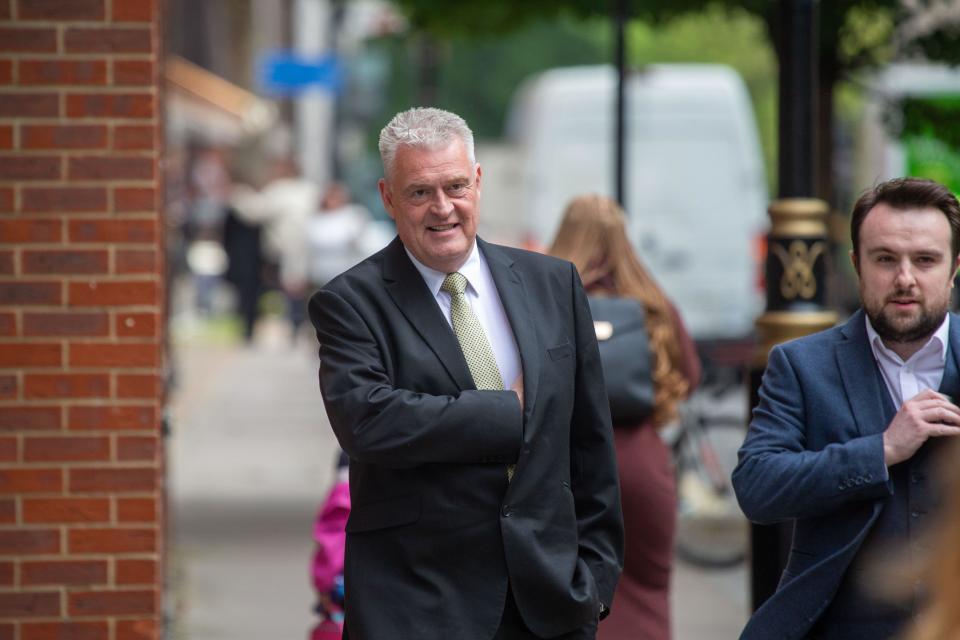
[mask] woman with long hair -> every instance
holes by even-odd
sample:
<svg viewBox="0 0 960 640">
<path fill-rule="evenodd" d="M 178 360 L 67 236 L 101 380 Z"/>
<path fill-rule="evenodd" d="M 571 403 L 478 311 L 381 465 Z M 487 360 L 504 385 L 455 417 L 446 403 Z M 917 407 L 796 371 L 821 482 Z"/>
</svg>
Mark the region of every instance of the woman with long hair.
<svg viewBox="0 0 960 640">
<path fill-rule="evenodd" d="M 645 311 L 645 324 L 653 359 L 654 406 L 651 415 L 642 424 L 613 424 L 620 477 L 626 542 L 624 571 L 618 584 L 610 614 L 599 627 L 598 640 L 636 639 L 663 640 L 670 638 L 669 582 L 672 562 L 676 507 L 676 487 L 670 451 L 657 431 L 677 417 L 679 404 L 697 384 L 701 370 L 695 347 L 675 308 L 638 258 L 627 237 L 624 212 L 613 199 L 597 195 L 575 197 L 569 204 L 549 253 L 572 262 L 576 266 L 589 296 L 631 297 L 641 303 Z"/>
</svg>

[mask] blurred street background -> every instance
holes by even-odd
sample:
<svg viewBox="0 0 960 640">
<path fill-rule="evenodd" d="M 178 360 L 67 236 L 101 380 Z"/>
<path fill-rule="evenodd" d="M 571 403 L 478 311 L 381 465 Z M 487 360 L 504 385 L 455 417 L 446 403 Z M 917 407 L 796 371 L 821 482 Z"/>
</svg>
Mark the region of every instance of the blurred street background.
<svg viewBox="0 0 960 640">
<path fill-rule="evenodd" d="M 170 637 L 182 640 L 304 638 L 316 620 L 309 576 L 312 521 L 333 479 L 337 448 L 319 397 L 315 340 L 304 317 L 304 300 L 328 279 L 389 242 L 395 232 L 377 197 L 379 130 L 396 111 L 419 105 L 439 106 L 461 114 L 474 130 L 484 179 L 480 234 L 487 240 L 540 250 L 549 244 L 568 198 L 589 191 L 619 196 L 629 216 L 629 233 L 638 253 L 676 304 L 699 348 L 707 377 L 678 424 L 664 433 L 677 455 L 680 523 L 673 586 L 675 640 L 735 638 L 750 614 L 747 526 L 725 484 L 747 421 L 747 371 L 756 349 L 755 320 L 764 308 L 767 208 L 778 188 L 778 2 L 763 0 L 670 0 L 447 3 L 429 0 L 167 0 L 165 90 L 169 344 L 168 469 L 171 559 L 166 602 Z M 960 51 L 946 35 L 960 29 L 960 3 L 904 0 L 837 0 L 819 3 L 816 196 L 828 203 L 827 304 L 843 318 L 857 303 L 844 214 L 861 189 L 885 178 L 908 174 L 930 177 L 960 191 L 960 71 Z M 624 68 L 623 164 L 616 162 L 617 50 Z"/>
<path fill-rule="evenodd" d="M 187 307 L 174 316 L 175 355 L 182 375 L 170 413 L 174 430 L 169 451 L 173 533 L 170 583 L 171 637 L 178 640 L 262 640 L 266 638 L 304 638 L 315 620 L 308 568 L 313 546 L 311 536 L 313 517 L 332 481 L 336 444 L 323 411 L 316 380 L 316 354 L 311 343 L 290 344 L 287 325 L 279 315 L 264 318 L 250 345 L 242 345 L 236 333 L 194 317 Z M 706 640 L 736 637 L 746 620 L 748 608 L 747 572 L 744 564 L 722 569 L 705 569 L 680 560 L 675 564 L 673 598 L 675 637 L 679 640 Z"/>
</svg>

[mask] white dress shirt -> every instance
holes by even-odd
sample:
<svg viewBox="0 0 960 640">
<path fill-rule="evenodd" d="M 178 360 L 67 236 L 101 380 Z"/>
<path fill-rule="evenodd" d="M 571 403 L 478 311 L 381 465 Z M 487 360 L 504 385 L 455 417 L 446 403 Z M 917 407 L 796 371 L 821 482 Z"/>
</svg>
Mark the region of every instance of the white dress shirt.
<svg viewBox="0 0 960 640">
<path fill-rule="evenodd" d="M 505 388 L 509 389 L 522 373 L 521 361 L 514 335 L 485 258 L 484 258 L 475 241 L 473 249 L 465 264 L 458 270 L 467 280 L 466 296 L 476 317 L 482 326 L 493 351 Z M 451 295 L 440 289 L 447 274 L 433 269 L 419 262 L 411 252 L 405 248 L 407 254 L 421 275 L 435 299 L 448 323 L 452 326 Z"/>
<path fill-rule="evenodd" d="M 923 347 L 905 361 L 896 353 L 884 345 L 881 338 L 872 327 L 869 318 L 865 316 L 867 332 L 873 354 L 897 410 L 899 410 L 905 400 L 909 400 L 922 391 L 929 389 L 938 390 L 943 377 L 949 333 L 949 313 L 945 319 Z"/>
</svg>

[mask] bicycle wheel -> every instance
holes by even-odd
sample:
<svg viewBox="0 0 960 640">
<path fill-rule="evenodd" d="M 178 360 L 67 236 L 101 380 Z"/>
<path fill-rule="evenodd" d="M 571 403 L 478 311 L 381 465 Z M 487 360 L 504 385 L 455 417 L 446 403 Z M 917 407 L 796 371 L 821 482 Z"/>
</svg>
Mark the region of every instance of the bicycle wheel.
<svg viewBox="0 0 960 640">
<path fill-rule="evenodd" d="M 739 507 L 730 483 L 730 475 L 736 463 L 736 453 L 744 438 L 745 427 L 739 424 L 722 422 L 707 423 L 683 433 L 677 448 L 676 466 L 678 510 L 675 546 L 677 555 L 684 560 L 703 568 L 720 568 L 734 566 L 746 560 L 749 544 L 749 529 L 748 522 Z"/>
</svg>

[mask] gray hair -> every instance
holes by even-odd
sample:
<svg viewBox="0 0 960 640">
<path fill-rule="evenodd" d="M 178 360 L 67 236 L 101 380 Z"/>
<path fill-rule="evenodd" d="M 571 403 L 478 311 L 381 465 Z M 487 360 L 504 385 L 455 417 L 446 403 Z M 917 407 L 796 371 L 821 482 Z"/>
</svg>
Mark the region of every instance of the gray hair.
<svg viewBox="0 0 960 640">
<path fill-rule="evenodd" d="M 463 118 L 451 112 L 435 108 L 416 107 L 396 114 L 381 131 L 379 139 L 379 148 L 385 175 L 389 174 L 398 148 L 402 145 L 424 147 L 430 149 L 443 148 L 457 139 L 462 141 L 471 163 L 475 163 L 473 133 Z"/>
</svg>

